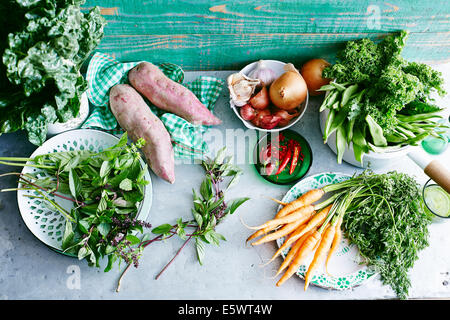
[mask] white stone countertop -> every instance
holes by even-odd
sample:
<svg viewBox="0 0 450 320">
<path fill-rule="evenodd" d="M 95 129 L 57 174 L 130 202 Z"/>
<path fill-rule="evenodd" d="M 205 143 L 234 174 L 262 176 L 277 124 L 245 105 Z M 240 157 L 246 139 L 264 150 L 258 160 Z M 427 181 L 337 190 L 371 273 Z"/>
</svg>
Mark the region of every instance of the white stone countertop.
<svg viewBox="0 0 450 320">
<path fill-rule="evenodd" d="M 145 249 L 138 269 L 130 268 L 123 280 L 119 294 L 115 291 L 120 272 L 117 266 L 109 272 L 89 267 L 86 262 L 56 253 L 44 245 L 31 234 L 23 222 L 19 212 L 15 193 L 0 193 L 0 299 L 202 299 L 261 299 L 265 300 L 318 299 L 392 299 L 396 297 L 392 290 L 375 277 L 358 287 L 343 291 L 328 290 L 313 286 L 309 287 L 307 292 L 303 291 L 303 280 L 294 276 L 281 287 L 275 287 L 275 279 L 270 279 L 274 269 L 279 267 L 281 257 L 265 268 L 260 267 L 261 262 L 271 257 L 277 248 L 274 242 L 255 247 L 245 246 L 245 240 L 251 232 L 241 224 L 240 217 L 249 225 L 256 225 L 273 217 L 277 205 L 268 196 L 281 199 L 290 187 L 270 184 L 259 177 L 251 164 L 243 163 L 244 174 L 239 184 L 226 195 L 229 199 L 246 196 L 252 198 L 218 226 L 216 230 L 227 238 L 219 247 L 207 245 L 204 266 L 198 264 L 193 243 L 189 243 L 162 276 L 157 280 L 153 279 L 163 266 L 171 259 L 183 242 L 177 238 L 155 243 Z M 430 226 L 430 246 L 423 250 L 410 273 L 411 286 L 409 298 L 450 298 L 450 222 L 434 223 Z M 190 164 L 176 164 L 176 181 L 172 186 L 153 176 L 153 203 L 148 221 L 154 226 L 164 223 L 174 223 L 178 217 L 191 218 L 192 188 L 198 189 L 204 176 L 202 166 Z M 351 174 L 362 170 L 345 163 L 338 165 L 334 153 L 323 143 L 319 123 L 318 107 L 322 98 L 312 98 L 304 116 L 292 129 L 304 136 L 310 144 L 313 152 L 313 163 L 307 176 L 323 172 L 339 172 Z M 36 147 L 28 143 L 24 132 L 0 136 L 0 156 L 29 156 Z M 225 135 L 227 129 L 246 129 L 231 109 L 228 102 L 228 92 L 225 87 L 215 107 L 215 114 L 224 121 L 218 128 Z M 428 178 L 419 167 L 406 156 L 377 172 L 396 170 L 414 175 L 419 183 L 424 184 Z M 201 75 L 209 75 L 225 79 L 232 72 L 223 71 L 219 72 L 186 72 L 185 81 L 190 81 Z M 443 154 L 436 157 L 450 169 L 450 148 Z M 445 78 L 450 80 L 450 64 L 434 66 L 444 73 Z M 4 178 L 0 183 L 0 188 L 11 187 L 15 182 L 15 178 Z M 449 108 L 450 93 L 438 105 Z M 255 141 L 251 141 L 246 150 L 251 150 Z M 0 173 L 10 169 L 0 166 Z M 450 89 L 448 80 L 446 85 L 447 93 Z M 80 282 L 73 282 L 75 275 Z"/>
</svg>

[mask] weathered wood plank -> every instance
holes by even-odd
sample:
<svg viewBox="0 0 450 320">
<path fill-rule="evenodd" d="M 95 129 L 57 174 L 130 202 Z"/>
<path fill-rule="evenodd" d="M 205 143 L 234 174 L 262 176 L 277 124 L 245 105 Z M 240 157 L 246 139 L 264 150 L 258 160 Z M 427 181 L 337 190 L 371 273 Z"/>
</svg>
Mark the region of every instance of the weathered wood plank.
<svg viewBox="0 0 450 320">
<path fill-rule="evenodd" d="M 149 1 L 129 0 L 125 1 L 109 0 L 88 0 L 85 5 L 86 9 L 96 5 L 100 6 L 109 23 L 108 32 L 115 35 L 132 34 L 195 34 L 248 33 L 297 33 L 301 32 L 324 33 L 384 32 L 402 29 L 407 29 L 413 32 L 444 32 L 450 29 L 450 6 L 447 0 L 427 1 L 419 1 L 397 0 L 392 3 L 368 0 L 354 1 L 294 1 L 206 1 L 202 0 L 176 1 Z"/>
<path fill-rule="evenodd" d="M 309 0 L 302 1 L 290 0 L 283 1 L 275 0 L 258 1 L 254 0 L 232 1 L 188 0 L 141 0 L 88 0 L 83 7 L 87 9 L 99 5 L 108 22 L 103 40 L 98 49 L 113 54 L 123 61 L 142 60 L 150 60 L 156 62 L 168 61 L 180 64 L 187 70 L 213 70 L 238 69 L 247 63 L 259 59 L 275 59 L 294 62 L 298 64 L 312 57 L 322 57 L 332 61 L 337 50 L 344 41 L 366 37 L 376 39 L 390 32 L 406 29 L 411 32 L 404 54 L 407 59 L 433 63 L 450 61 L 450 6 L 447 0 L 425 1 L 396 0 L 387 2 L 367 0 L 337 2 L 339 1 Z"/>
<path fill-rule="evenodd" d="M 303 34 L 237 34 L 222 35 L 150 35 L 106 36 L 103 40 L 98 49 L 111 54 L 124 61 L 141 60 L 149 60 L 157 63 L 169 61 L 180 65 L 187 70 L 231 70 L 238 69 L 250 62 L 260 59 L 273 59 L 300 64 L 313 57 L 322 57 L 330 61 L 334 60 L 335 53 L 347 41 L 367 37 L 377 40 L 386 34 L 363 33 L 347 34 Z M 443 57 L 450 61 L 450 32 L 430 34 L 424 33 L 411 33 L 408 40 L 408 46 L 404 49 L 403 56 L 408 59 L 432 63 L 443 62 Z"/>
</svg>

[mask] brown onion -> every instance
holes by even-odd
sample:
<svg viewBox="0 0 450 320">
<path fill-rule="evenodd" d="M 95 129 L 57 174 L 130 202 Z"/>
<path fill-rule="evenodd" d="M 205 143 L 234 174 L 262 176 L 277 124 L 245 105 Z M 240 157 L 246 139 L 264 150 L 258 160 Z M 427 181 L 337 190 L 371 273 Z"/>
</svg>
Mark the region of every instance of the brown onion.
<svg viewBox="0 0 450 320">
<path fill-rule="evenodd" d="M 249 102 L 253 108 L 257 109 L 258 110 L 266 109 L 269 105 L 270 101 L 269 98 L 269 94 L 267 89 L 264 85 L 261 90 L 250 99 Z"/>
<path fill-rule="evenodd" d="M 322 73 L 324 68 L 330 65 L 326 60 L 322 59 L 312 59 L 307 62 L 302 66 L 301 73 L 307 85 L 310 95 L 316 96 L 324 93 L 324 91 L 315 91 L 324 85 L 328 84 L 331 80 L 322 77 Z"/>
<path fill-rule="evenodd" d="M 281 109 L 285 110 L 289 110 L 293 109 L 297 107 L 306 99 L 307 93 L 307 86 L 305 81 L 298 71 L 293 65 L 289 63 L 285 67 L 286 72 L 284 73 L 271 84 L 269 92 L 270 99 L 274 105 Z"/>
</svg>

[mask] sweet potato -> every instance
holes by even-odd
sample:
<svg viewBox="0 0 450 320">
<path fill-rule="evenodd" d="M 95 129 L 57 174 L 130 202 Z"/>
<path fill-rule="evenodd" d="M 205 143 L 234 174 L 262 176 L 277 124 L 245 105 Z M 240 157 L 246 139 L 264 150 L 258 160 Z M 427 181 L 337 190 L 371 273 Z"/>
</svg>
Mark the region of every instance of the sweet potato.
<svg viewBox="0 0 450 320">
<path fill-rule="evenodd" d="M 129 85 L 125 84 L 119 84 L 112 87 L 110 91 L 110 106 L 111 110 L 121 127 L 128 132 L 129 137 L 134 141 L 140 138 L 144 138 L 146 142 L 142 149 L 153 173 L 171 183 L 175 182 L 174 161 L 174 152 L 170 136 L 161 120 L 153 114 L 149 107 L 137 91 Z"/>
<path fill-rule="evenodd" d="M 214 116 L 205 105 L 203 105 L 200 101 L 189 89 L 165 76 L 163 72 L 156 66 L 148 62 L 142 62 L 129 71 L 128 75 L 128 79 L 131 85 L 157 107 L 161 109 L 175 114 L 194 124 L 209 125 L 217 125 L 221 123 L 221 120 Z"/>
</svg>

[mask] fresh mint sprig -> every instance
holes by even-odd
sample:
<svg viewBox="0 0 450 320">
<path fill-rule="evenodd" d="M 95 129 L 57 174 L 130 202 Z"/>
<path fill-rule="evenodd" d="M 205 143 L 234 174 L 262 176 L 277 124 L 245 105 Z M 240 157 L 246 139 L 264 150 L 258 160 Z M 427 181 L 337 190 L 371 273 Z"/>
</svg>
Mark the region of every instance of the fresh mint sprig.
<svg viewBox="0 0 450 320">
<path fill-rule="evenodd" d="M 202 161 L 202 166 L 205 171 L 205 176 L 198 190 L 193 189 L 193 205 L 191 209 L 193 219 L 184 221 L 182 218 L 178 218 L 175 224 L 164 223 L 152 229 L 152 233 L 157 235 L 155 238 L 142 242 L 142 246 L 145 247 L 154 242 L 177 236 L 185 241 L 173 257 L 157 275 L 155 278 L 158 279 L 171 264 L 191 239 L 194 239 L 198 260 L 201 265 L 203 264 L 207 245 L 211 244 L 219 246 L 221 241 L 225 241 L 226 237 L 216 231 L 217 225 L 224 220 L 224 218 L 233 213 L 244 203 L 250 198 L 244 197 L 227 201 L 225 200 L 226 191 L 237 184 L 242 174 L 242 169 L 232 163 L 233 157 L 225 155 L 226 148 L 221 148 L 213 159 L 208 157 Z M 130 265 L 129 264 L 120 277 L 116 291 L 120 290 L 121 281 Z M 229 180 L 226 184 L 225 188 L 222 186 L 225 180 Z"/>
</svg>

